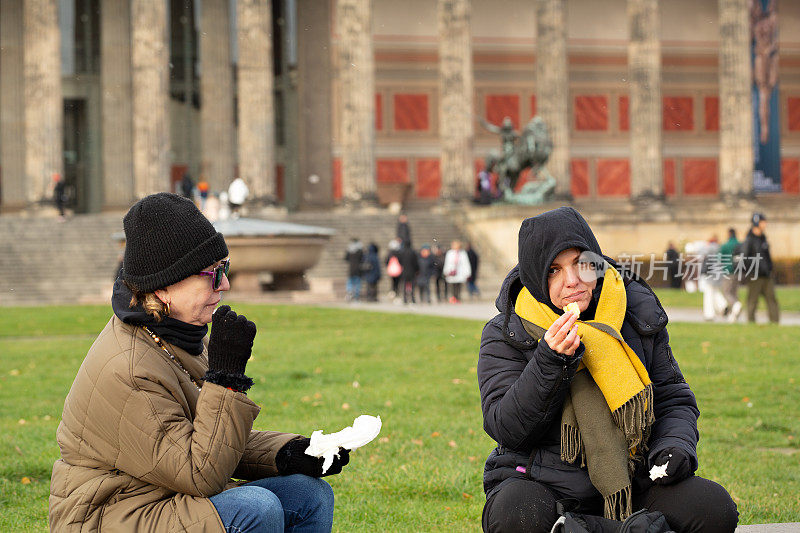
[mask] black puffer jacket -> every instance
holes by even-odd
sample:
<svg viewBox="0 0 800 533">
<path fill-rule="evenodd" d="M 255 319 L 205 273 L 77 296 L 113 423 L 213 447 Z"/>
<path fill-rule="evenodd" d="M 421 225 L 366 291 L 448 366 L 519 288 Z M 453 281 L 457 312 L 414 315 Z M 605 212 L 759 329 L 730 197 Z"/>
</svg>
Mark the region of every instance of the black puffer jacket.
<svg viewBox="0 0 800 533">
<path fill-rule="evenodd" d="M 564 400 L 583 353 L 583 345 L 573 357 L 567 358 L 551 350 L 545 342 L 537 342 L 527 333 L 513 307 L 522 286 L 517 266 L 506 277 L 496 303 L 499 313 L 484 328 L 481 341 L 478 374 L 485 430 L 498 444 L 487 459 L 484 472 L 484 487 L 488 499 L 500 482 L 510 477 L 530 477 L 558 490 L 563 496 L 583 499 L 601 497 L 590 481 L 586 469 L 560 461 L 560 420 Z M 692 459 L 692 471 L 697 469 L 696 446 L 698 440 L 697 421 L 699 414 L 694 396 L 673 357 L 666 328 L 667 317 L 657 298 L 648 286 L 628 272 L 622 272 L 627 294 L 627 312 L 621 331 L 624 339 L 643 362 L 654 385 L 655 420 L 650 438 L 648 457 L 654 457 L 666 447 L 683 448 Z"/>
</svg>

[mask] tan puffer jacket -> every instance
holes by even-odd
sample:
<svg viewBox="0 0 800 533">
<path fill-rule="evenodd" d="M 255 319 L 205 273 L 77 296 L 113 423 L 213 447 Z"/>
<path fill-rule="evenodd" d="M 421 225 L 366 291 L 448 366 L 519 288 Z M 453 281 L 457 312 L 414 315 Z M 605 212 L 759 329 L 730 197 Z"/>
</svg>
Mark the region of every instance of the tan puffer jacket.
<svg viewBox="0 0 800 533">
<path fill-rule="evenodd" d="M 282 446 L 298 435 L 251 430 L 260 408 L 245 395 L 211 383 L 203 384 L 200 393 L 194 384 L 142 329 L 124 323 L 114 315 L 95 341 L 82 364 L 67 397 L 57 435 L 62 457 L 54 463 L 51 482 L 49 521 L 51 532 L 96 531 L 178 532 L 223 531 L 223 526 L 209 497 L 235 485 L 230 478 L 253 480 L 276 475 L 275 455 Z M 207 352 L 195 357 L 169 343 L 165 345 L 199 383 L 207 369 Z"/>
</svg>

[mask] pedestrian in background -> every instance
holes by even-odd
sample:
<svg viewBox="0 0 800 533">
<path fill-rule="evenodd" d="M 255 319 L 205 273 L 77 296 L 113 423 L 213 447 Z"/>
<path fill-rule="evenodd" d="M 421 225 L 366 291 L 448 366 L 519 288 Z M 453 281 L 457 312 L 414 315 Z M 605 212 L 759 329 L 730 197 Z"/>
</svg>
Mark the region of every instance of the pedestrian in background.
<svg viewBox="0 0 800 533">
<path fill-rule="evenodd" d="M 767 221 L 763 213 L 753 213 L 751 221 L 751 228 L 745 240 L 743 248 L 743 254 L 747 267 L 745 271 L 749 274 L 747 308 L 748 322 L 755 322 L 755 315 L 759 297 L 763 296 L 766 301 L 769 321 L 775 323 L 779 323 L 779 306 L 775 294 L 775 284 L 773 268 L 769 246 L 765 233 Z"/>
<path fill-rule="evenodd" d="M 471 298 L 478 297 L 480 296 L 480 291 L 477 286 L 477 277 L 479 261 L 479 256 L 472 247 L 471 243 L 467 243 L 466 248 L 466 252 L 468 257 L 471 270 L 471 274 L 467 281 L 467 286 L 468 292 Z"/>
<path fill-rule="evenodd" d="M 724 273 L 720 261 L 718 237 L 714 234 L 708 242 L 702 243 L 701 254 L 702 254 L 701 271 L 698 283 L 699 290 L 703 293 L 703 316 L 706 321 L 712 321 L 722 314 L 725 307 L 725 300 L 722 294 L 721 289 Z"/>
<path fill-rule="evenodd" d="M 379 258 L 379 250 L 376 243 L 370 243 L 365 260 L 362 263 L 362 274 L 363 280 L 366 284 L 366 301 L 371 302 L 378 302 L 378 283 L 381 277 L 381 270 Z"/>
<path fill-rule="evenodd" d="M 207 181 L 201 176 L 201 178 L 197 185 L 197 189 L 199 193 L 200 199 L 200 210 L 203 211 L 205 210 L 206 202 L 209 196 L 210 187 Z"/>
<path fill-rule="evenodd" d="M 66 196 L 65 181 L 62 175 L 58 173 L 53 173 L 53 197 L 54 203 L 59 213 L 59 221 L 62 222 L 66 220 L 65 212 L 66 200 Z"/>
<path fill-rule="evenodd" d="M 249 196 L 249 189 L 244 180 L 240 177 L 237 177 L 230 185 L 228 191 L 228 202 L 231 208 L 233 218 L 239 218 L 240 214 L 239 211 Z"/>
<path fill-rule="evenodd" d="M 719 247 L 720 261 L 724 274 L 722 285 L 722 294 L 726 301 L 725 314 L 730 322 L 737 321 L 741 313 L 742 305 L 738 297 L 738 281 L 734 269 L 733 257 L 740 243 L 737 238 L 735 229 L 732 227 L 728 229 L 729 239 Z"/>
<path fill-rule="evenodd" d="M 416 251 L 411 247 L 409 243 L 403 242 L 398 253 L 398 258 L 402 267 L 402 272 L 400 276 L 400 285 L 403 292 L 403 304 L 416 303 L 415 296 L 415 283 L 419 270 L 418 257 Z"/>
<path fill-rule="evenodd" d="M 406 245 L 410 248 L 412 246 L 411 231 L 408 222 L 408 218 L 406 214 L 401 214 L 398 218 L 396 233 L 397 238 L 400 239 L 401 243 Z"/>
<path fill-rule="evenodd" d="M 445 254 L 444 269 L 444 275 L 451 292 L 450 303 L 461 303 L 461 288 L 471 274 L 471 269 L 469 259 L 459 240 L 454 240 L 451 244 L 451 249 Z"/>
<path fill-rule="evenodd" d="M 348 265 L 348 275 L 346 287 L 346 300 L 355 302 L 359 301 L 361 289 L 361 266 L 364 255 L 363 249 L 363 245 L 358 238 L 352 238 L 347 248 L 344 258 Z"/>
<path fill-rule="evenodd" d="M 434 256 L 432 255 L 430 246 L 426 244 L 421 247 L 419 257 L 419 272 L 417 276 L 416 284 L 418 289 L 420 303 L 431 303 L 430 284 L 431 278 L 435 277 L 435 271 Z"/>
<path fill-rule="evenodd" d="M 184 197 L 193 201 L 194 194 L 194 190 L 195 186 L 192 178 L 188 171 L 183 174 L 182 179 L 180 185 L 181 195 Z"/>
<path fill-rule="evenodd" d="M 444 264 L 445 254 L 441 247 L 435 244 L 434 244 L 431 250 L 431 254 L 433 258 L 434 276 L 437 302 L 441 303 L 447 300 L 448 294 L 448 288 L 444 276 Z"/>
<path fill-rule="evenodd" d="M 399 297 L 399 291 L 400 277 L 402 273 L 402 266 L 399 260 L 398 255 L 402 242 L 398 237 L 389 242 L 388 248 L 389 248 L 385 261 L 387 275 L 391 278 L 392 286 L 390 293 L 390 299 L 394 300 L 394 299 Z"/>
<path fill-rule="evenodd" d="M 679 263 L 680 255 L 673 242 L 669 240 L 667 249 L 665 252 L 665 259 L 667 263 L 667 270 L 670 286 L 672 288 L 677 289 L 681 289 L 681 277 L 679 271 Z"/>
</svg>

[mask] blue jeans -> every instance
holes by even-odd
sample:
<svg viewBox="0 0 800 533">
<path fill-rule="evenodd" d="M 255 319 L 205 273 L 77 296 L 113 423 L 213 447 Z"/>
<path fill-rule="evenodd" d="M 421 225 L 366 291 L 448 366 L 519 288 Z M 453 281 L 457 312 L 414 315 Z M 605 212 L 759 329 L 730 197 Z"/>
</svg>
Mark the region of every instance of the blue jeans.
<svg viewBox="0 0 800 533">
<path fill-rule="evenodd" d="M 361 281 L 362 281 L 360 276 L 350 276 L 347 278 L 346 289 L 347 294 L 352 300 L 357 301 L 360 299 L 361 285 Z"/>
<path fill-rule="evenodd" d="M 227 490 L 210 498 L 220 517 L 227 533 L 266 532 L 330 532 L 332 528 L 334 504 L 334 494 L 329 484 L 322 479 L 309 477 L 301 474 L 266 478 Z"/>
</svg>

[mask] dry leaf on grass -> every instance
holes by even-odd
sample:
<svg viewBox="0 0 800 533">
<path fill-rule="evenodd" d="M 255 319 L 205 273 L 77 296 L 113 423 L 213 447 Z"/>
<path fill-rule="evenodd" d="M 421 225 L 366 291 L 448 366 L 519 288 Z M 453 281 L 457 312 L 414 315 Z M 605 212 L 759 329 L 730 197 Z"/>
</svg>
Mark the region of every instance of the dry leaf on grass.
<svg viewBox="0 0 800 533">
<path fill-rule="evenodd" d="M 23 477 L 21 480 L 21 483 L 24 484 L 29 484 L 31 483 L 31 479 L 27 477 Z"/>
</svg>

